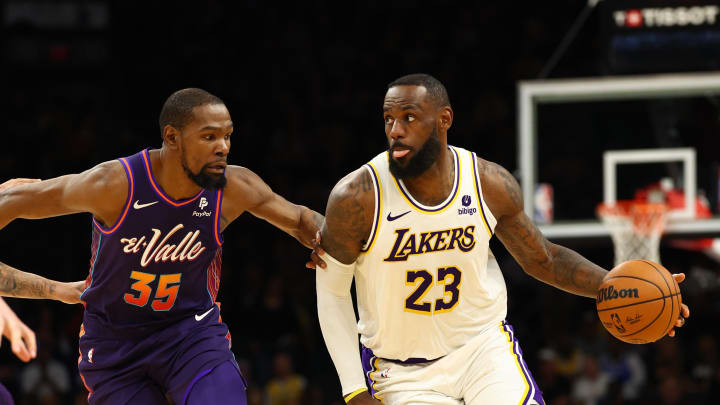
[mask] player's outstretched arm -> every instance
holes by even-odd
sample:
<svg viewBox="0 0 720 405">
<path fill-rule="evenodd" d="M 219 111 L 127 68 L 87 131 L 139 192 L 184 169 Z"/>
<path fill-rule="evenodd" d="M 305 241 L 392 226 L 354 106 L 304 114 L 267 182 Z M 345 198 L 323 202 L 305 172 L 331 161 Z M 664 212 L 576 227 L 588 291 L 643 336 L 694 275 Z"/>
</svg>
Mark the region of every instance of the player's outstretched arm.
<svg viewBox="0 0 720 405">
<path fill-rule="evenodd" d="M 0 229 L 4 228 L 10 222 L 17 218 L 34 219 L 45 218 L 81 212 L 88 212 L 94 215 L 96 219 L 106 225 L 111 224 L 119 217 L 124 207 L 128 191 L 128 181 L 121 163 L 117 161 L 111 161 L 99 165 L 82 173 L 67 175 L 43 181 L 17 185 L 0 191 Z"/>
<path fill-rule="evenodd" d="M 322 215 L 304 206 L 293 204 L 274 192 L 259 176 L 247 168 L 236 166 L 229 166 L 226 171 L 228 182 L 224 190 L 221 218 L 221 228 L 225 227 L 245 211 L 265 220 L 294 237 L 302 244 L 307 247 L 312 248 L 314 239 L 323 219 Z"/>
<path fill-rule="evenodd" d="M 523 211 L 523 204 L 520 186 L 512 175 L 504 168 L 492 162 L 478 159 L 484 197 L 491 211 L 498 221 L 495 230 L 498 237 L 525 272 L 541 281 L 574 294 L 594 298 L 607 271 L 591 262 L 572 250 L 549 242 Z"/>
<path fill-rule="evenodd" d="M 324 256 L 327 266 L 325 270 L 320 269 L 316 270 L 316 280 L 318 315 L 325 342 L 339 376 L 345 400 L 352 405 L 379 404 L 367 391 L 359 355 L 357 323 L 350 293 L 350 288 L 354 274 L 355 262 L 370 232 L 374 213 L 374 195 L 372 181 L 366 169 L 359 169 L 341 180 L 331 192 L 327 206 L 321 241 L 322 247 L 328 254 Z"/>
<path fill-rule="evenodd" d="M 42 181 L 39 179 L 19 178 L 15 178 L 7 181 L 1 184 L 0 185 L 0 192 L 1 192 L 12 187 L 24 184 L 29 184 L 38 182 Z"/>
<path fill-rule="evenodd" d="M 11 343 L 13 353 L 22 361 L 27 362 L 36 357 L 36 338 L 34 332 L 30 329 L 22 322 L 5 302 L 1 297 L 0 299 L 0 345 L 2 342 L 2 337 L 6 336 Z"/>
<path fill-rule="evenodd" d="M 101 164 L 83 173 L 64 176 L 44 181 L 33 179 L 14 179 L 0 184 L 0 230 L 15 218 L 38 219 L 79 212 L 91 212 L 97 220 L 106 225 L 114 223 L 120 215 L 125 206 L 128 190 L 128 181 L 121 163 L 118 160 Z M 79 303 L 81 294 L 84 288 L 84 281 L 65 283 L 51 280 L 15 269 L 0 262 L 0 296 L 8 296 L 28 298 L 52 299 L 68 303 Z"/>
<path fill-rule="evenodd" d="M 70 304 L 80 303 L 80 297 L 85 288 L 85 281 L 69 282 L 61 282 L 52 280 L 30 273 L 24 272 L 0 262 L 0 296 L 11 297 L 37 299 L 51 299 Z"/>
<path fill-rule="evenodd" d="M 541 281 L 577 295 L 594 298 L 608 271 L 596 265 L 571 249 L 549 242 L 526 215 L 523 210 L 523 204 L 520 186 L 511 174 L 504 168 L 494 163 L 478 159 L 484 196 L 491 211 L 498 221 L 494 231 L 508 250 L 527 273 Z M 674 326 L 682 327 L 690 314 L 687 304 L 682 304 L 680 315 Z M 685 275 L 681 273 L 672 275 L 679 284 L 685 279 Z M 668 334 L 673 337 L 676 331 L 672 328 Z"/>
</svg>

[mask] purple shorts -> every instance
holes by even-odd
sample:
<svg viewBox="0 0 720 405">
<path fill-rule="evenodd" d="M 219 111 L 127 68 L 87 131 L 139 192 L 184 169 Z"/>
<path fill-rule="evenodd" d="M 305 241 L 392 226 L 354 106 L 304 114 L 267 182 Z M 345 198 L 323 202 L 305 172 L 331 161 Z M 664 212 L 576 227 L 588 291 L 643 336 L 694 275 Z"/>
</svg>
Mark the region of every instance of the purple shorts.
<svg viewBox="0 0 720 405">
<path fill-rule="evenodd" d="M 166 394 L 178 405 L 184 404 L 190 390 L 200 375 L 226 362 L 230 362 L 238 371 L 238 376 L 244 387 L 247 385 L 241 376 L 230 347 L 229 331 L 226 325 L 219 321 L 219 310 L 216 305 L 212 312 L 198 321 L 192 315 L 166 328 L 149 333 L 135 327 L 109 332 L 87 315 L 83 326 L 86 333 L 79 339 L 80 357 L 78 365 L 81 378 L 89 392 L 88 400 L 91 405 L 108 404 L 123 404 L 134 398 L 154 395 L 160 398 L 156 403 L 162 403 Z"/>
<path fill-rule="evenodd" d="M 14 405 L 14 403 L 13 399 L 11 395 L 5 387 L 1 384 L 0 385 L 0 404 L 5 405 Z"/>
</svg>

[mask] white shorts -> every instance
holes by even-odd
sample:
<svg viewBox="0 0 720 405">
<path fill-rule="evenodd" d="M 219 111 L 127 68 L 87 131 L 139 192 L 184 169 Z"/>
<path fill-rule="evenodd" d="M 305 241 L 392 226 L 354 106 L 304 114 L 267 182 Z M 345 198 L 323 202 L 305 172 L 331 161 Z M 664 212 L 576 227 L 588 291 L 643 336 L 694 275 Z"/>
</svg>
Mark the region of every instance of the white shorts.
<svg viewBox="0 0 720 405">
<path fill-rule="evenodd" d="M 495 327 L 489 328 L 460 348 L 437 360 L 410 364 L 375 357 L 370 349 L 363 348 L 362 360 L 372 395 L 387 405 L 488 405 L 545 405 L 542 394 L 534 380 L 522 356 L 522 352 L 513 330 L 507 322 L 503 321 Z"/>
</svg>

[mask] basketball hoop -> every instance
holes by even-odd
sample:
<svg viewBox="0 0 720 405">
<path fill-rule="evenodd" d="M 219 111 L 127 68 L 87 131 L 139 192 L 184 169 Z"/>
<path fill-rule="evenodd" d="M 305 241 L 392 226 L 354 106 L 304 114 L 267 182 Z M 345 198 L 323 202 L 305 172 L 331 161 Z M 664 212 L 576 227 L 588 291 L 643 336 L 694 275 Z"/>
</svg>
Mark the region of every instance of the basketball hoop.
<svg viewBox="0 0 720 405">
<path fill-rule="evenodd" d="M 660 263 L 659 243 L 666 226 L 668 207 L 663 203 L 648 203 L 640 201 L 629 200 L 627 201 L 618 201 L 612 205 L 602 203 L 598 205 L 597 212 L 610 232 L 614 247 L 615 265 L 634 259 L 645 259 Z"/>
</svg>

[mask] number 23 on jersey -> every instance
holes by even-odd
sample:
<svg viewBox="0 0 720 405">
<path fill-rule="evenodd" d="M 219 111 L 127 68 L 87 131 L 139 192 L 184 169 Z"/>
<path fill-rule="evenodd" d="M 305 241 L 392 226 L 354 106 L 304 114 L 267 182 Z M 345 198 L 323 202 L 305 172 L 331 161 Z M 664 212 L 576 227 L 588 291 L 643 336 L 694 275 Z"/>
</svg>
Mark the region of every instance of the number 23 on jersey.
<svg viewBox="0 0 720 405">
<path fill-rule="evenodd" d="M 424 269 L 407 271 L 405 285 L 416 285 L 412 293 L 405 299 L 405 311 L 429 315 L 437 313 L 448 312 L 452 311 L 459 301 L 459 289 L 462 273 L 457 267 L 453 266 L 441 267 L 437 269 L 436 283 L 440 285 L 444 285 L 444 296 L 433 301 L 424 301 L 423 299 L 433 285 L 435 278 L 431 273 Z"/>
</svg>

